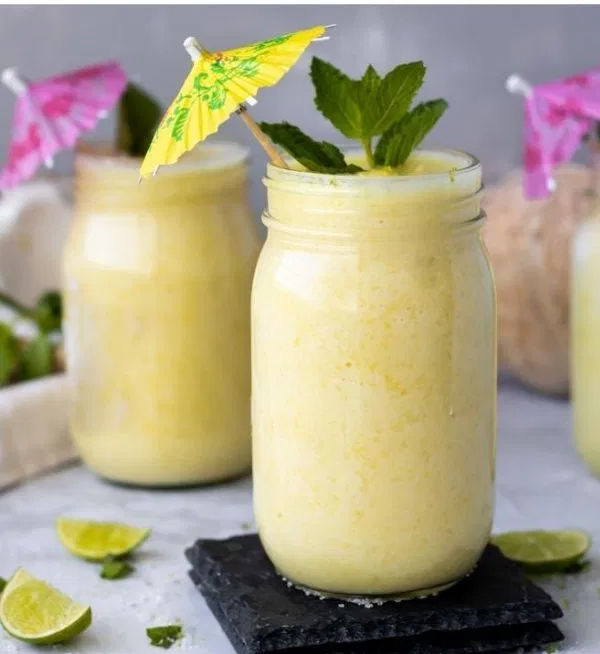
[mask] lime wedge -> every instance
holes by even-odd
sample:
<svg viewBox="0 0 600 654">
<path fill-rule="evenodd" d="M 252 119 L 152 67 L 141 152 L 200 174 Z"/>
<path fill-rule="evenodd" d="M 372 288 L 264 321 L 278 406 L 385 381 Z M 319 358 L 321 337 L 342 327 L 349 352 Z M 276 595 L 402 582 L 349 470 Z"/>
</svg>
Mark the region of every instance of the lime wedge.
<svg viewBox="0 0 600 654">
<path fill-rule="evenodd" d="M 59 518 L 56 525 L 58 536 L 61 542 L 68 551 L 81 558 L 92 561 L 104 561 L 108 556 L 117 557 L 124 556 L 139 547 L 150 535 L 150 529 L 141 529 L 118 523 L 104 523 L 64 518 Z"/>
<path fill-rule="evenodd" d="M 90 626 L 92 618 L 91 607 L 80 605 L 46 583 L 34 577 L 24 570 L 20 568 L 8 582 L 0 598 L 0 621 L 5 630 L 17 639 L 34 644 L 54 644 L 67 641 L 80 634 Z"/>
<path fill-rule="evenodd" d="M 586 554 L 591 545 L 591 538 L 587 533 L 577 530 L 546 531 L 537 530 L 534 531 L 509 532 L 492 537 L 491 543 L 499 548 L 505 556 L 532 571 L 560 571 L 577 562 Z"/>
</svg>

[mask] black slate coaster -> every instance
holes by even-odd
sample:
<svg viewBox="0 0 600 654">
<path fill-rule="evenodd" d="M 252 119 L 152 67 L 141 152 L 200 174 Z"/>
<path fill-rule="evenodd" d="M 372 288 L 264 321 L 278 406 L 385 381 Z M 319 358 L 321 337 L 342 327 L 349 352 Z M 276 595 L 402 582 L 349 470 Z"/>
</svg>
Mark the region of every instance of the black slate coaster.
<svg viewBox="0 0 600 654">
<path fill-rule="evenodd" d="M 459 584 L 435 597 L 366 607 L 334 599 L 318 599 L 288 585 L 277 575 L 255 534 L 223 540 L 200 540 L 185 553 L 193 568 L 190 575 L 239 654 L 265 654 L 270 651 L 285 654 L 468 654 L 512 651 L 517 648 L 531 649 L 563 639 L 563 635 L 551 621 L 562 616 L 562 610 L 547 593 L 527 579 L 518 567 L 492 546 L 488 547 L 474 573 Z"/>
</svg>

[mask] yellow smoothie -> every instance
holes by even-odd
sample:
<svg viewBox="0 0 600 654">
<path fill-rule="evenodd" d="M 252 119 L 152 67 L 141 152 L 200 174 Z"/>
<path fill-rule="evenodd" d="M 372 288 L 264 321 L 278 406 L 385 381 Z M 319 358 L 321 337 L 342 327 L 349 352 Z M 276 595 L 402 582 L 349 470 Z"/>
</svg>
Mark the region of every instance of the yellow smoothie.
<svg viewBox="0 0 600 654">
<path fill-rule="evenodd" d="M 250 422 L 250 332 L 249 319 L 251 282 L 260 242 L 248 203 L 246 151 L 234 144 L 205 145 L 155 177 L 138 185 L 139 160 L 81 153 L 76 162 L 75 216 L 64 259 L 63 274 L 67 362 L 71 388 L 70 424 L 74 440 L 85 462 L 96 473 L 111 480 L 138 485 L 173 486 L 216 481 L 248 472 L 251 461 Z"/>
<path fill-rule="evenodd" d="M 268 209 L 263 218 L 270 231 L 256 268 L 252 303 L 254 503 L 259 534 L 266 551 L 280 573 L 297 584 L 339 595 L 425 594 L 453 583 L 471 571 L 489 539 L 493 513 L 496 407 L 496 323 L 493 279 L 481 236 L 481 168 L 470 156 L 454 152 L 421 152 L 414 155 L 400 175 L 327 176 L 270 167 L 267 181 Z"/>
<path fill-rule="evenodd" d="M 600 390 L 600 213 L 580 226 L 574 238 L 572 252 L 570 335 L 571 341 L 570 351 L 571 361 L 571 394 L 575 443 L 580 455 L 588 467 L 596 476 L 600 476 L 600 403 L 598 399 Z"/>
</svg>

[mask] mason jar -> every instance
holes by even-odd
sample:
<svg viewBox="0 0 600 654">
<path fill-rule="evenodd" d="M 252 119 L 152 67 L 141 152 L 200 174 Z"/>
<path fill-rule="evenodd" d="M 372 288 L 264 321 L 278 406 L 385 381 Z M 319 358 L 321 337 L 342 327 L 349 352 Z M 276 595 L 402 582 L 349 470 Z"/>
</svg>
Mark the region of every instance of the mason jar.
<svg viewBox="0 0 600 654">
<path fill-rule="evenodd" d="M 453 151 L 422 151 L 414 156 L 404 175 L 323 175 L 269 166 L 266 181 L 269 207 L 262 216 L 269 232 L 255 272 L 252 303 L 253 463 L 255 512 L 261 542 L 279 573 L 295 584 L 335 595 L 425 595 L 457 582 L 474 568 L 490 537 L 493 516 L 496 416 L 496 312 L 494 282 L 482 239 L 481 164 L 469 155 Z"/>
<path fill-rule="evenodd" d="M 596 195 L 593 199 L 589 217 L 579 225 L 573 237 L 571 265 L 571 299 L 570 354 L 571 391 L 574 439 L 577 450 L 581 458 L 592 474 L 600 478 L 600 404 L 598 400 L 598 391 L 600 387 L 600 205 Z"/>
<path fill-rule="evenodd" d="M 65 252 L 63 270 L 66 350 L 70 387 L 70 427 L 76 445 L 85 463 L 98 475 L 112 481 L 143 486 L 179 486 L 224 480 L 249 471 L 251 460 L 250 415 L 250 294 L 252 277 L 260 244 L 248 197 L 247 151 L 234 144 L 222 143 L 202 146 L 173 166 L 163 168 L 157 176 L 138 185 L 140 160 L 103 152 L 97 148 L 77 153 L 73 222 Z"/>
</svg>

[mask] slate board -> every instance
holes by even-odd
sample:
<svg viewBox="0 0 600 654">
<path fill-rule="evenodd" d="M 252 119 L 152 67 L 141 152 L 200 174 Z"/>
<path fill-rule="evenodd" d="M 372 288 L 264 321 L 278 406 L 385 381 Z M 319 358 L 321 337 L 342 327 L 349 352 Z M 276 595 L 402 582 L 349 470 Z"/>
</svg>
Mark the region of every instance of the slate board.
<svg viewBox="0 0 600 654">
<path fill-rule="evenodd" d="M 562 633 L 551 621 L 563 616 L 562 610 L 546 592 L 527 579 L 518 566 L 506 559 L 495 547 L 489 545 L 473 575 L 434 598 L 387 603 L 369 608 L 335 599 L 318 599 L 288 585 L 278 576 L 255 535 L 246 535 L 223 540 L 199 540 L 185 553 L 192 566 L 190 576 L 239 654 L 468 654 L 512 651 L 517 648 L 532 650 L 563 639 Z"/>
</svg>

